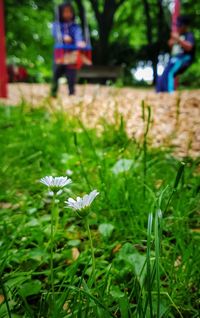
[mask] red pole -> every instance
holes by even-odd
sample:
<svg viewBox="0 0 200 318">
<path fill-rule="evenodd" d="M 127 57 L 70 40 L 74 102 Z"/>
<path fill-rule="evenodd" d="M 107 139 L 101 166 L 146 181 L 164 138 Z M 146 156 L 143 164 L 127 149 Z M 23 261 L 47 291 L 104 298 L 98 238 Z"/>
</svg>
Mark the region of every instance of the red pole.
<svg viewBox="0 0 200 318">
<path fill-rule="evenodd" d="M 0 0 L 0 97 L 5 98 L 7 98 L 7 84 L 8 76 L 7 78 L 6 59 L 6 53 L 5 38 L 4 19 L 4 5 L 3 0 Z"/>
<path fill-rule="evenodd" d="M 176 24 L 177 22 L 177 18 L 180 14 L 180 8 L 181 8 L 180 4 L 180 0 L 174 0 L 174 9 L 172 15 L 172 32 L 177 32 L 177 28 Z M 175 80 L 175 87 L 177 90 L 178 86 L 178 77 L 176 77 Z"/>
<path fill-rule="evenodd" d="M 172 31 L 175 32 L 176 32 L 177 28 L 176 26 L 177 18 L 180 14 L 180 0 L 174 0 L 174 8 L 172 16 Z"/>
</svg>

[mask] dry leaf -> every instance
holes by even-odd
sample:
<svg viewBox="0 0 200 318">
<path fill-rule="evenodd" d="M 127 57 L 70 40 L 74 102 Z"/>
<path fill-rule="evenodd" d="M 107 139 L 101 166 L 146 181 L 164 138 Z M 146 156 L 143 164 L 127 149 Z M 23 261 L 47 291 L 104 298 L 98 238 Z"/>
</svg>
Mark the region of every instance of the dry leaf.
<svg viewBox="0 0 200 318">
<path fill-rule="evenodd" d="M 4 295 L 0 294 L 0 305 L 4 302 L 5 298 L 4 299 Z"/>
<path fill-rule="evenodd" d="M 196 229 L 192 229 L 190 230 L 194 233 L 200 233 L 200 228 L 194 228 Z"/>
<path fill-rule="evenodd" d="M 79 250 L 77 249 L 79 248 L 73 247 L 72 250 L 72 257 L 73 261 L 76 261 L 78 258 L 80 254 Z"/>
<path fill-rule="evenodd" d="M 180 266 L 182 262 L 182 257 L 180 256 L 178 256 L 174 263 L 174 267 L 176 267 L 176 268 Z"/>
<path fill-rule="evenodd" d="M 116 245 L 112 251 L 113 254 L 117 253 L 121 248 L 122 247 L 122 243 L 121 245 L 120 243 Z"/>
<path fill-rule="evenodd" d="M 158 189 L 162 186 L 163 182 L 163 180 L 162 179 L 158 179 L 157 181 L 156 179 L 155 185 L 156 189 Z"/>
</svg>

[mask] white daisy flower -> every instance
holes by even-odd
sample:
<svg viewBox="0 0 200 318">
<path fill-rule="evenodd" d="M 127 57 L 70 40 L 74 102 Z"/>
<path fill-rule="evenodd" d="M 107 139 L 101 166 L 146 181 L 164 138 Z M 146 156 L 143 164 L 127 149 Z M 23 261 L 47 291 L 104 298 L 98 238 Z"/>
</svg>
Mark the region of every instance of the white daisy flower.
<svg viewBox="0 0 200 318">
<path fill-rule="evenodd" d="M 67 177 L 57 177 L 47 176 L 45 177 L 40 179 L 40 182 L 50 188 L 53 192 L 56 191 L 57 191 L 67 185 L 71 184 L 72 180 Z"/>
<path fill-rule="evenodd" d="M 71 208 L 76 211 L 80 211 L 85 209 L 89 207 L 94 200 L 99 194 L 100 193 L 96 191 L 98 190 L 93 190 L 91 193 L 87 194 L 81 198 L 79 197 L 75 198 L 77 199 L 75 200 L 71 198 L 64 202 L 67 204 L 67 207 Z"/>
</svg>

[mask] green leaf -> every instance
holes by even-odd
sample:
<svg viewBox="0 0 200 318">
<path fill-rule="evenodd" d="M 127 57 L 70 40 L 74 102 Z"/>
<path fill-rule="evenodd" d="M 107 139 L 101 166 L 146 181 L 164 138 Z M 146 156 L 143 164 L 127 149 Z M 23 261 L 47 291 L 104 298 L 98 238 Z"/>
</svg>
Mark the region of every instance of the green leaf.
<svg viewBox="0 0 200 318">
<path fill-rule="evenodd" d="M 25 298 L 32 295 L 36 295 L 39 294 L 40 291 L 42 286 L 41 282 L 38 280 L 33 280 L 35 281 L 30 281 L 26 283 L 25 283 L 20 287 L 19 294 L 23 297 Z"/>
<path fill-rule="evenodd" d="M 114 166 L 113 165 L 112 172 L 117 175 L 120 173 L 128 171 L 131 167 L 133 163 L 133 160 L 123 159 L 119 159 L 121 160 L 118 160 Z"/>
<path fill-rule="evenodd" d="M 121 318 L 129 318 L 129 311 L 128 313 L 129 304 L 128 300 L 125 294 L 124 297 L 120 298 L 119 301 L 120 310 L 121 314 Z"/>
<path fill-rule="evenodd" d="M 31 220 L 30 218 L 30 221 L 26 223 L 26 227 L 35 227 L 39 226 L 39 222 L 36 218 L 32 218 Z"/>
<path fill-rule="evenodd" d="M 111 286 L 110 293 L 111 295 L 115 300 L 120 298 L 124 297 L 124 293 L 122 292 L 118 286 Z"/>
<path fill-rule="evenodd" d="M 134 273 L 141 285 L 142 286 L 144 281 L 145 275 L 145 268 L 146 256 L 142 255 L 136 250 L 132 244 L 128 243 L 126 243 L 121 249 L 117 256 L 117 260 L 121 260 L 127 264 L 134 272 Z"/>
<path fill-rule="evenodd" d="M 8 290 L 12 290 L 12 289 L 17 287 L 22 284 L 29 279 L 30 279 L 30 276 L 26 275 L 28 276 L 24 276 L 23 274 L 21 275 L 20 275 L 14 278 L 12 278 L 5 283 L 5 287 L 6 286 Z"/>
<path fill-rule="evenodd" d="M 47 261 L 49 256 L 47 252 L 44 250 L 36 248 L 36 249 L 31 250 L 29 253 L 29 259 L 30 259 L 41 262 L 41 261 L 45 261 L 43 262 Z"/>
<path fill-rule="evenodd" d="M 68 246 L 72 247 L 76 247 L 80 245 L 81 241 L 79 240 L 69 240 L 68 242 Z"/>
<path fill-rule="evenodd" d="M 111 237 L 109 236 L 111 236 L 114 229 L 114 226 L 112 224 L 106 223 L 102 223 L 104 224 L 100 224 L 98 228 L 99 231 L 102 236 L 107 239 Z"/>
</svg>

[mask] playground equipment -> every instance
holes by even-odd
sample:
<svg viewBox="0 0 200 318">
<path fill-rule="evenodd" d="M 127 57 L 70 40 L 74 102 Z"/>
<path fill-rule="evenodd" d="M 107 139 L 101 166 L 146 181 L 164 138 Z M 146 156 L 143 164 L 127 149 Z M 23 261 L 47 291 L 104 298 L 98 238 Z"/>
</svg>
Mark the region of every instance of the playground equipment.
<svg viewBox="0 0 200 318">
<path fill-rule="evenodd" d="M 6 98 L 7 96 L 7 83 L 8 79 L 7 77 L 6 62 L 6 58 L 5 39 L 4 18 L 4 5 L 3 0 L 0 0 L 0 97 L 2 98 Z"/>
<path fill-rule="evenodd" d="M 176 26 L 178 16 L 180 15 L 180 0 L 174 0 L 174 9 L 172 15 L 172 32 L 176 32 L 177 30 L 177 24 Z M 179 83 L 178 76 L 176 76 L 175 81 L 175 87 L 177 90 Z"/>
<path fill-rule="evenodd" d="M 54 53 L 54 60 L 56 64 L 68 65 L 68 66 L 76 69 L 80 69 L 83 65 L 88 65 L 88 66 L 92 65 L 92 60 L 91 47 L 87 46 L 83 48 L 80 48 L 74 45 L 69 45 L 60 43 L 55 46 Z"/>
<path fill-rule="evenodd" d="M 78 69 L 79 69 L 84 65 L 92 65 L 92 52 L 90 40 L 89 30 L 85 16 L 84 19 L 84 35 L 86 43 L 87 44 L 85 48 L 80 48 L 70 45 L 63 44 L 62 40 L 56 45 L 54 53 L 55 59 L 55 63 L 60 64 L 65 63 L 63 64 L 69 65 Z M 8 79 L 6 67 L 6 55 L 5 40 L 4 17 L 4 1 L 0 0 L 0 97 L 7 98 L 7 83 Z M 180 7 L 181 5 L 180 0 L 174 0 L 174 8 L 172 16 L 172 30 L 175 31 L 176 29 L 176 19 L 180 12 Z M 56 15 L 58 19 L 58 11 Z M 60 30 L 57 31 L 60 32 Z"/>
<path fill-rule="evenodd" d="M 91 46 L 89 28 L 87 22 L 87 20 L 85 14 L 85 9 L 84 12 L 84 38 L 86 45 L 85 47 L 78 47 L 75 45 L 67 44 L 63 43 L 62 35 L 59 22 L 59 11 L 56 7 L 56 31 L 57 35 L 58 43 L 56 43 L 54 50 L 54 58 L 55 64 L 60 64 L 77 69 L 80 69 L 83 65 L 87 65 L 88 66 L 92 65 L 92 50 Z"/>
<path fill-rule="evenodd" d="M 172 15 L 172 30 L 174 33 L 177 29 L 177 26 L 176 25 L 177 19 L 180 14 L 180 0 L 174 0 L 174 9 Z"/>
</svg>

